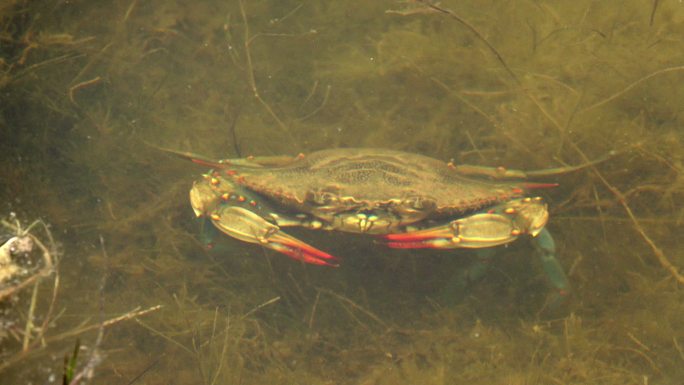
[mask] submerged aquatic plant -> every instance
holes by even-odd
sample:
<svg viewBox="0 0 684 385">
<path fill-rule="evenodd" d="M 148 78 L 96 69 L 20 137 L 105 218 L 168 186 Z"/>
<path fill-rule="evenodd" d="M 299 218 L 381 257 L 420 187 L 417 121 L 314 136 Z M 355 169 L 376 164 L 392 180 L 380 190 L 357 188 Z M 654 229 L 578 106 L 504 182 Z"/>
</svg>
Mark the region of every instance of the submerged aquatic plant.
<svg viewBox="0 0 684 385">
<path fill-rule="evenodd" d="M 676 2 L 553 2 L 326 2 L 250 1 L 181 3 L 171 1 L 91 3 L 44 0 L 15 3 L 1 11 L 0 112 L 1 202 L 19 212 L 40 213 L 68 251 L 60 260 L 60 288 L 51 317 L 40 316 L 24 335 L 26 319 L 8 331 L 0 370 L 5 381 L 24 380 L 38 368 L 60 368 L 61 362 L 49 361 L 104 327 L 108 330 L 101 349 L 107 352 L 94 380 L 109 383 L 138 382 L 224 384 L 581 383 L 679 383 L 684 376 L 684 313 L 681 283 L 684 182 L 682 120 L 683 13 Z M 530 248 L 523 243 L 509 247 L 492 266 L 492 273 L 450 308 L 433 300 L 454 274 L 469 264 L 471 254 L 437 255 L 424 252 L 383 253 L 371 243 L 319 234 L 317 242 L 348 258 L 334 274 L 312 269 L 228 241 L 212 253 L 202 250 L 186 197 L 195 170 L 150 151 L 142 142 L 187 149 L 219 158 L 250 155 L 291 154 L 329 147 L 391 147 L 462 163 L 532 169 L 579 163 L 617 149 L 621 154 L 597 168 L 557 180 L 562 185 L 548 196 L 560 256 L 576 292 L 556 313 L 543 309 L 544 277 L 530 267 Z M 43 315 L 56 295 L 36 288 L 34 315 Z M 108 271 L 106 314 L 98 307 L 99 276 Z M 21 309 L 29 309 L 33 292 L 18 296 Z M 101 234 L 109 242 L 106 259 L 96 241 Z M 30 353 L 11 355 L 22 349 L 26 337 Z M 86 363 L 81 353 L 70 371 Z"/>
</svg>

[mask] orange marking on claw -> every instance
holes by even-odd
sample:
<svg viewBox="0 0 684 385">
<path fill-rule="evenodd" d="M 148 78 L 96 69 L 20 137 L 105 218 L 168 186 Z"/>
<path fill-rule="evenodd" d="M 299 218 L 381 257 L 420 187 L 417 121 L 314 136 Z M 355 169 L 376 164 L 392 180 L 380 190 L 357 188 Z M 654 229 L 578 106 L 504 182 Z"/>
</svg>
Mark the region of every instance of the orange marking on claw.
<svg viewBox="0 0 684 385">
<path fill-rule="evenodd" d="M 559 186 L 559 184 L 557 183 L 524 183 L 524 187 L 528 189 L 534 189 L 553 188 Z"/>
<path fill-rule="evenodd" d="M 387 246 L 391 248 L 404 249 L 416 249 L 431 248 L 435 248 L 435 247 L 428 243 L 422 242 L 387 242 L 386 245 Z"/>
<path fill-rule="evenodd" d="M 384 239 L 400 242 L 409 242 L 427 240 L 437 239 L 442 238 L 451 238 L 454 234 L 448 229 L 429 229 L 425 230 L 403 233 L 388 234 L 383 236 Z"/>
<path fill-rule="evenodd" d="M 279 244 L 276 250 L 293 258 L 308 263 L 321 265 L 338 266 L 331 262 L 337 259 L 333 256 L 287 235 L 275 234 L 269 238 L 269 242 L 272 243 Z"/>
</svg>

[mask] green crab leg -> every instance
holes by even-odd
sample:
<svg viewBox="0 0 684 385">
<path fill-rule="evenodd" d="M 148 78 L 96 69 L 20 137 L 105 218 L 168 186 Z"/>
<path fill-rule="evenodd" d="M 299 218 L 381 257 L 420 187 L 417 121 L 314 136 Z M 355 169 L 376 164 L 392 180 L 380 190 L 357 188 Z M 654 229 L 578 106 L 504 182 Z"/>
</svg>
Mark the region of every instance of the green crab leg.
<svg viewBox="0 0 684 385">
<path fill-rule="evenodd" d="M 470 265 L 463 269 L 459 269 L 454 278 L 450 279 L 444 287 L 440 289 L 438 295 L 441 303 L 448 305 L 454 305 L 460 302 L 467 295 L 468 289 L 471 284 L 480 280 L 487 272 L 490 269 L 492 260 L 495 256 L 496 252 L 495 248 L 475 249 L 476 257 Z"/>
<path fill-rule="evenodd" d="M 456 284 L 460 287 L 464 288 L 473 282 L 477 281 L 485 275 L 491 266 L 491 262 L 496 253 L 496 249 L 490 248 L 484 249 L 476 249 L 476 258 L 474 262 L 464 270 L 457 278 Z"/>
<path fill-rule="evenodd" d="M 550 233 L 547 229 L 543 229 L 532 240 L 541 260 L 542 266 L 551 284 L 557 291 L 552 297 L 549 304 L 552 309 L 566 299 L 570 291 L 570 285 L 563 268 L 555 256 L 555 243 Z M 491 262 L 495 255 L 497 249 L 491 248 L 484 249 L 476 249 L 476 260 L 469 266 L 465 269 L 461 270 L 454 279 L 450 281 L 442 291 L 441 296 L 447 304 L 454 304 L 465 295 L 467 287 L 472 283 L 482 278 L 490 268 Z"/>
<path fill-rule="evenodd" d="M 535 246 L 539 254 L 543 268 L 549 280 L 554 288 L 558 290 L 559 299 L 568 295 L 570 291 L 570 285 L 563 268 L 555 256 L 556 249 L 554 240 L 549 231 L 544 228 L 533 240 Z"/>
</svg>

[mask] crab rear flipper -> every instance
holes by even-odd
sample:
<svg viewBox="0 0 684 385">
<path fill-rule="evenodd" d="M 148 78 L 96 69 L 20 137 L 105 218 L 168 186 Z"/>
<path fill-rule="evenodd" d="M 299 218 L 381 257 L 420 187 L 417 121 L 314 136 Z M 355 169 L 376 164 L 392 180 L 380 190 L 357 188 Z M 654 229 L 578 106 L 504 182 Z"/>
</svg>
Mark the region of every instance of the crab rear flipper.
<svg viewBox="0 0 684 385">
<path fill-rule="evenodd" d="M 255 243 L 282 253 L 292 258 L 306 263 L 319 265 L 336 266 L 336 258 L 301 241 L 281 231 L 279 227 L 253 212 L 245 208 L 237 206 L 224 206 L 218 208 L 210 217 L 215 227 L 230 236 L 246 242 Z"/>
</svg>

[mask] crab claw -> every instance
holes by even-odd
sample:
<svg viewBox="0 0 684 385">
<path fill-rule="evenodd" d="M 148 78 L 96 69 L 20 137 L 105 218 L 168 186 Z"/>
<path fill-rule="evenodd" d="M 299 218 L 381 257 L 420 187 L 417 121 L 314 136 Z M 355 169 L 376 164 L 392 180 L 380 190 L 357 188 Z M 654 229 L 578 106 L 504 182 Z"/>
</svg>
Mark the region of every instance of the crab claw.
<svg viewBox="0 0 684 385">
<path fill-rule="evenodd" d="M 534 237 L 543 229 L 548 219 L 548 214 L 546 206 L 539 198 L 524 198 L 512 200 L 487 211 L 478 213 L 452 221 L 444 225 L 416 231 L 385 235 L 384 239 L 388 241 L 387 246 L 394 248 L 478 248 L 491 247 L 506 244 L 516 239 L 522 234 L 528 234 Z"/>
<path fill-rule="evenodd" d="M 242 207 L 232 206 L 219 207 L 210 217 L 212 222 L 219 230 L 232 237 L 246 242 L 260 244 L 266 247 L 282 253 L 292 258 L 306 263 L 319 265 L 338 266 L 335 262 L 336 258 L 301 241 L 281 231 L 279 227 L 269 222 L 264 218 L 249 210 Z"/>
<path fill-rule="evenodd" d="M 435 248 L 439 249 L 452 248 L 476 248 L 491 247 L 508 243 L 516 239 L 521 232 L 516 228 L 515 223 L 505 216 L 498 214 L 483 213 L 456 220 L 444 225 L 426 229 L 397 234 L 389 234 L 384 237 L 389 247 L 394 248 Z"/>
<path fill-rule="evenodd" d="M 297 239 L 287 234 L 280 232 L 282 233 L 275 233 L 268 238 L 268 242 L 265 246 L 282 253 L 296 260 L 299 260 L 310 264 L 323 265 L 337 267 L 336 258 Z"/>
</svg>

